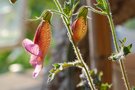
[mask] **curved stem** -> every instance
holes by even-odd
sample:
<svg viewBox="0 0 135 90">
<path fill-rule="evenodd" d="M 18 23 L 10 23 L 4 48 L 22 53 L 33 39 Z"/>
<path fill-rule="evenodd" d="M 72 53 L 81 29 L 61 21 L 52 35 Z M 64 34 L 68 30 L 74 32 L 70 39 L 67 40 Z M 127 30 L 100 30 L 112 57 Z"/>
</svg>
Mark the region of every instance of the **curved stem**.
<svg viewBox="0 0 135 90">
<path fill-rule="evenodd" d="M 72 37 L 73 36 L 72 31 L 70 27 L 69 21 L 65 18 L 66 17 L 61 16 L 64 23 L 66 27 L 68 32 L 68 36 L 72 44 L 76 55 L 78 60 L 81 61 L 81 62 L 83 66 L 83 68 L 89 83 L 88 82 L 89 86 L 90 84 L 91 90 L 96 90 L 95 86 L 93 82 L 93 80 L 89 72 L 89 68 L 88 67 L 84 61 L 81 54 L 79 49 L 75 43 Z M 54 1 L 57 6 L 59 11 L 63 13 L 63 11 L 60 4 L 58 0 L 54 0 Z"/>
<path fill-rule="evenodd" d="M 53 12 L 60 15 L 62 14 L 64 17 L 68 19 L 68 16 L 61 12 L 54 10 L 50 10 Z"/>
<path fill-rule="evenodd" d="M 92 11 L 98 14 L 104 15 L 108 14 L 107 13 L 100 11 L 90 6 L 84 6 L 90 9 Z"/>
<path fill-rule="evenodd" d="M 116 52 L 119 52 L 119 47 L 117 42 L 117 38 L 115 30 L 113 21 L 111 13 L 107 13 L 109 14 L 107 15 L 111 29 L 112 35 L 113 36 L 113 40 Z M 124 81 L 125 85 L 127 89 L 128 90 L 130 90 L 131 89 L 129 83 L 126 72 L 125 67 L 123 60 L 119 60 L 120 67 Z"/>
</svg>

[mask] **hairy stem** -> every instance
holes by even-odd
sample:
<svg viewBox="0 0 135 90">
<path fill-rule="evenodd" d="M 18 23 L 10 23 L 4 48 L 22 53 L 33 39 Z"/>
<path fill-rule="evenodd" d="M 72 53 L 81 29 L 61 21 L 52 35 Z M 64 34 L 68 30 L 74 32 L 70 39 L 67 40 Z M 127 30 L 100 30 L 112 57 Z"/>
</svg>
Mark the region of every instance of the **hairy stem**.
<svg viewBox="0 0 135 90">
<path fill-rule="evenodd" d="M 62 14 L 61 16 L 63 21 L 66 27 L 68 32 L 68 36 L 72 44 L 76 55 L 78 60 L 81 61 L 82 65 L 83 65 L 83 69 L 85 73 L 88 80 L 88 84 L 90 85 L 91 89 L 92 90 L 96 90 L 95 86 L 93 82 L 93 80 L 89 72 L 89 68 L 88 67 L 84 61 L 81 54 L 79 49 L 75 43 L 73 39 L 73 36 L 72 31 L 70 27 L 70 23 L 68 22 L 71 22 L 64 17 L 63 16 Z M 58 8 L 59 11 L 63 13 L 63 10 L 58 0 L 54 0 L 55 3 Z"/>
<path fill-rule="evenodd" d="M 115 30 L 113 21 L 111 13 L 109 12 L 107 15 L 111 29 L 112 34 L 113 38 L 113 40 L 116 52 L 119 52 L 119 47 L 117 42 L 117 38 Z M 120 67 L 122 74 L 125 85 L 127 89 L 128 90 L 130 90 L 131 89 L 129 83 L 126 72 L 125 67 L 123 60 L 119 60 Z"/>
</svg>

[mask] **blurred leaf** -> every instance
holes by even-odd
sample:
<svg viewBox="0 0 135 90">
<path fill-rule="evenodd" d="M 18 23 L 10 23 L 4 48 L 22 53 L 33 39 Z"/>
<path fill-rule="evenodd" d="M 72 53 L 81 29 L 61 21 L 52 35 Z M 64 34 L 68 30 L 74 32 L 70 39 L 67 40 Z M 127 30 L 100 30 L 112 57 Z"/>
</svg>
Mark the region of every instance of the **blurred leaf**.
<svg viewBox="0 0 135 90">
<path fill-rule="evenodd" d="M 39 0 L 41 1 L 35 0 L 28 0 L 28 5 L 30 12 L 31 16 L 29 17 L 34 18 L 36 17 L 34 16 L 40 16 L 40 15 L 42 12 L 43 11 L 46 9 L 56 9 L 56 7 L 53 1 L 54 0 Z"/>
<path fill-rule="evenodd" d="M 0 73 L 3 73 L 8 71 L 8 67 L 10 64 L 8 62 L 7 58 L 11 52 L 10 51 L 6 51 L 4 52 L 0 52 Z"/>
<path fill-rule="evenodd" d="M 111 86 L 111 85 L 107 83 L 103 84 L 105 83 L 102 83 L 100 89 L 101 90 L 107 90 L 112 87 Z"/>
<path fill-rule="evenodd" d="M 110 88 L 112 88 L 110 87 L 112 86 L 107 83 L 104 84 L 102 81 L 103 72 L 97 72 L 97 69 L 92 69 L 94 70 L 90 70 L 89 72 L 92 78 L 94 83 L 96 86 L 98 90 L 108 90 Z M 81 75 L 80 74 L 81 82 L 76 86 L 78 87 L 82 86 L 90 88 L 88 84 L 88 81 L 85 74 L 84 73 L 83 71 Z"/>
<path fill-rule="evenodd" d="M 125 44 L 127 40 L 126 37 L 122 40 L 119 40 L 122 45 L 124 46 L 124 44 Z"/>
<path fill-rule="evenodd" d="M 129 30 L 135 30 L 135 18 L 131 18 L 133 19 L 130 19 L 124 23 L 124 26 Z"/>
<path fill-rule="evenodd" d="M 98 86 L 100 86 L 102 82 L 102 80 L 103 72 L 97 72 L 97 70 L 93 69 L 95 70 L 90 70 L 90 74 L 92 77 L 94 81 L 94 85 L 95 84 Z"/>
<path fill-rule="evenodd" d="M 135 90 L 135 87 L 133 87 L 132 90 Z"/>
</svg>

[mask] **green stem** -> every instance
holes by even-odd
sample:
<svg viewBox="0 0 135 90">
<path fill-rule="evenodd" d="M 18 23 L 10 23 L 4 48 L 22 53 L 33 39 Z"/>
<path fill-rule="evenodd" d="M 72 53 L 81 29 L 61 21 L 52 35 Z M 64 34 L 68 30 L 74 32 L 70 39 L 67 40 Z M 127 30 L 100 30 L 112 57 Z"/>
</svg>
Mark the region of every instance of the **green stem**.
<svg viewBox="0 0 135 90">
<path fill-rule="evenodd" d="M 107 13 L 97 10 L 94 8 L 90 6 L 84 6 L 90 9 L 92 11 L 98 14 L 104 15 L 108 14 Z"/>
<path fill-rule="evenodd" d="M 113 38 L 113 40 L 116 52 L 119 52 L 119 47 L 117 42 L 117 38 L 114 25 L 111 13 L 110 12 L 107 14 L 107 18 L 108 18 L 111 29 L 112 34 Z M 129 83 L 126 72 L 123 60 L 119 60 L 120 67 L 122 74 L 125 85 L 127 89 L 128 90 L 130 90 L 131 89 Z"/>
<path fill-rule="evenodd" d="M 62 14 L 64 17 L 68 19 L 68 16 L 63 13 L 60 12 L 56 10 L 50 10 L 53 12 L 60 15 Z"/>
<path fill-rule="evenodd" d="M 90 85 L 91 89 L 92 90 L 96 90 L 95 86 L 93 82 L 93 80 L 89 72 L 89 68 L 88 67 L 84 61 L 82 57 L 79 49 L 75 43 L 73 39 L 73 37 L 72 30 L 71 30 L 69 22 L 71 21 L 68 21 L 65 17 L 61 16 L 64 23 L 67 29 L 69 38 L 72 44 L 76 55 L 78 60 L 80 60 L 83 66 L 83 68 L 85 72 L 86 76 L 88 80 L 88 84 Z M 63 13 L 63 9 L 62 9 L 60 4 L 58 0 L 54 0 L 55 3 L 58 8 L 59 11 Z"/>
<path fill-rule="evenodd" d="M 110 26 L 113 38 L 113 40 L 116 52 L 119 52 L 119 47 L 117 42 L 117 38 L 114 25 L 113 22 L 113 20 L 111 14 L 107 15 L 107 17 L 109 21 Z"/>
</svg>

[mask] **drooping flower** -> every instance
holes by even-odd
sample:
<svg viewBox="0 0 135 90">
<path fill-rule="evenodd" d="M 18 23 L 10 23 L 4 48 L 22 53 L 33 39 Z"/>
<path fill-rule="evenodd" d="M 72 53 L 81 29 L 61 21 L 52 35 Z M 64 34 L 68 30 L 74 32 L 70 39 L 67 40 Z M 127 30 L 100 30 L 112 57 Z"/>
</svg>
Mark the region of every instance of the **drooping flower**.
<svg viewBox="0 0 135 90">
<path fill-rule="evenodd" d="M 72 29 L 73 35 L 73 39 L 75 43 L 77 43 L 83 39 L 86 34 L 87 30 L 87 20 L 88 8 L 86 7 L 81 7 L 79 11 L 79 13 L 76 19 L 73 23 L 71 27 Z"/>
<path fill-rule="evenodd" d="M 32 41 L 28 39 L 24 39 L 22 43 L 23 47 L 25 48 L 28 53 L 30 53 L 31 57 L 30 55 L 30 63 L 34 68 L 35 66 L 35 69 L 33 73 L 33 77 L 36 78 L 41 70 L 42 70 L 43 66 L 44 59 L 50 45 L 51 37 L 50 21 L 52 14 L 50 11 L 47 11 L 43 16 L 42 20 L 37 29 L 34 37 L 34 40 Z"/>
</svg>

